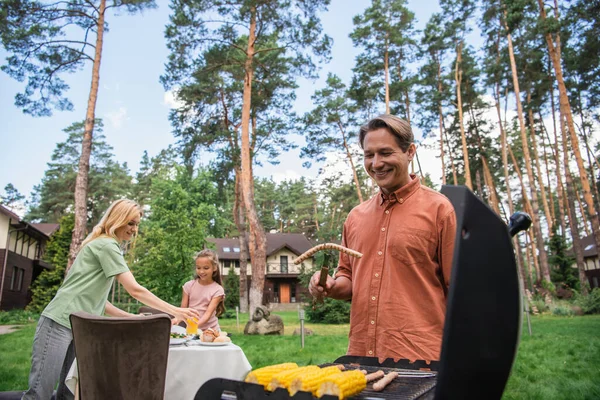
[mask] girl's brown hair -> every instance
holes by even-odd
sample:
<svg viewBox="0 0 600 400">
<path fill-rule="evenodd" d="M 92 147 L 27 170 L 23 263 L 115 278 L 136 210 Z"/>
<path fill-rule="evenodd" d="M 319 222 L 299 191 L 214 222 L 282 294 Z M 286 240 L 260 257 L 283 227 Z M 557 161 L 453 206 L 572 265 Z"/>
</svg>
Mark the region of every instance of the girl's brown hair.
<svg viewBox="0 0 600 400">
<path fill-rule="evenodd" d="M 217 253 L 210 249 L 205 249 L 195 254 L 194 262 L 200 258 L 206 258 L 210 261 L 213 268 L 212 279 L 217 283 L 222 286 L 222 281 L 219 268 L 219 261 Z M 216 316 L 218 317 L 225 312 L 224 299 L 222 299 L 219 303 L 216 308 Z M 197 273 L 194 278 L 198 279 Z"/>
</svg>

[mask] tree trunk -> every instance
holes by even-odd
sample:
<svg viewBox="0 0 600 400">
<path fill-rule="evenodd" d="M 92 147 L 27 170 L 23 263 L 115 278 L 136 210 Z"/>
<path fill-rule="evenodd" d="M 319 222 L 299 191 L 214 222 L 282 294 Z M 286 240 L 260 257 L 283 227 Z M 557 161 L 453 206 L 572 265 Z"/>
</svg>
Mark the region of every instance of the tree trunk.
<svg viewBox="0 0 600 400">
<path fill-rule="evenodd" d="M 99 86 L 99 74 L 102 52 L 105 16 L 106 0 L 101 0 L 98 12 L 97 33 L 95 52 L 92 70 L 92 77 L 84 127 L 84 132 L 82 142 L 82 149 L 79 161 L 78 170 L 75 186 L 74 201 L 75 214 L 72 240 L 70 245 L 68 262 L 65 271 L 65 277 L 75 259 L 86 234 L 87 216 L 87 204 L 88 178 L 92 145 L 93 132 L 95 120 L 95 110 Z"/>
<path fill-rule="evenodd" d="M 596 246 L 600 250 L 600 224 L 599 217 L 595 209 L 590 187 L 587 171 L 584 166 L 579 146 L 579 141 L 575 130 L 573 117 L 566 87 L 563 76 L 561 61 L 561 51 L 560 36 L 556 33 L 556 46 L 550 32 L 544 34 L 548 47 L 549 53 L 554 69 L 559 91 L 559 100 L 561 112 L 566 119 L 567 126 L 570 138 L 572 149 L 578 168 L 579 176 L 583 193 L 583 197 L 586 203 L 591 220 Z M 542 21 L 546 22 L 546 13 L 543 0 L 538 0 L 538 4 L 540 9 L 540 16 Z M 555 9 L 555 16 L 558 21 L 558 9 Z"/>
<path fill-rule="evenodd" d="M 559 154 L 559 142 L 556 121 L 556 111 L 554 99 L 554 87 L 550 92 L 551 108 L 553 124 L 554 146 L 554 155 L 553 153 L 556 168 L 557 190 L 558 205 L 560 218 L 560 223 L 563 234 L 566 236 L 566 223 L 565 202 L 564 200 L 565 196 L 563 182 L 562 183 L 561 163 Z"/>
<path fill-rule="evenodd" d="M 533 171 L 531 164 L 531 158 L 529 152 L 529 148 L 522 107 L 520 97 L 520 93 L 518 77 L 512 43 L 512 39 L 510 33 L 507 33 L 508 46 L 512 75 L 519 123 L 521 135 L 524 158 L 529 182 L 531 197 L 532 214 L 531 216 L 539 253 L 539 262 L 542 276 L 537 277 L 543 280 L 549 282 L 551 281 L 548 267 L 547 254 L 544 245 L 544 240 L 539 219 L 539 211 L 537 193 Z M 508 27 L 504 21 L 506 30 L 508 31 Z"/>
<path fill-rule="evenodd" d="M 251 95 L 253 79 L 253 59 L 255 51 L 256 31 L 256 8 L 252 6 L 250 12 L 250 26 L 246 53 L 241 126 L 241 155 L 242 161 L 241 165 L 242 175 L 243 200 L 250 229 L 249 240 L 249 248 L 252 267 L 252 276 L 249 299 L 250 312 L 263 303 L 264 284 L 266 264 L 266 236 L 257 213 L 254 201 L 254 187 L 252 168 L 252 158 L 250 140 L 250 123 Z"/>
<path fill-rule="evenodd" d="M 235 167 L 235 198 L 233 210 L 234 221 L 238 230 L 240 249 L 239 259 L 240 265 L 239 274 L 239 286 L 240 312 L 244 313 L 248 312 L 248 296 L 247 271 L 248 249 L 246 224 L 244 203 L 243 196 L 243 190 L 241 182 L 241 171 L 239 167 Z"/>
<path fill-rule="evenodd" d="M 338 119 L 337 123 L 340 131 L 342 135 L 343 143 L 344 149 L 345 147 L 347 157 L 351 167 L 353 175 L 353 178 L 355 185 L 359 202 L 362 203 L 363 199 L 359 181 L 355 166 L 352 157 L 348 144 L 345 132 L 343 127 L 340 121 Z"/>
<path fill-rule="evenodd" d="M 546 174 L 547 186 L 548 191 L 547 195 L 549 200 L 548 200 L 550 207 L 550 212 L 553 223 L 553 226 L 556 222 L 556 214 L 554 202 L 552 192 L 551 185 L 550 168 L 547 155 L 546 148 L 545 137 L 549 137 L 542 117 L 541 112 L 537 112 L 540 119 L 543 132 L 541 136 L 542 140 L 542 146 L 543 156 Z M 553 148 L 550 146 L 551 150 Z"/>
<path fill-rule="evenodd" d="M 461 41 L 458 45 L 456 53 L 457 53 L 457 57 L 455 71 L 455 75 L 457 98 L 457 106 L 459 117 L 459 125 L 461 134 L 463 158 L 465 171 L 465 185 L 471 190 L 473 190 L 472 180 L 471 179 L 470 168 L 466 138 L 464 127 L 462 104 L 461 84 L 462 78 L 461 62 L 462 58 L 462 50 L 463 42 Z"/>
<path fill-rule="evenodd" d="M 529 106 L 528 114 L 530 129 L 533 153 L 539 185 L 542 199 L 542 203 L 548 226 L 549 236 L 551 237 L 553 234 L 553 226 L 554 222 L 551 216 L 546 195 L 545 188 L 543 181 L 543 176 L 542 172 L 537 148 L 537 144 L 535 130 L 535 126 L 533 114 L 533 111 L 531 107 L 531 93 L 529 89 L 527 91 L 527 99 Z"/>
<path fill-rule="evenodd" d="M 439 125 L 440 133 L 440 154 L 442 173 L 442 179 L 444 186 L 446 183 L 446 175 L 445 166 L 444 147 L 445 125 L 444 120 L 443 109 L 441 100 L 438 100 Z M 439 60 L 439 56 L 437 53 L 433 56 L 437 64 L 437 85 L 438 93 L 441 97 L 443 90 L 442 82 L 441 77 L 441 64 Z M 451 152 L 449 152 L 451 159 L 452 168 L 454 177 L 454 185 L 457 185 L 457 179 Z"/>
<path fill-rule="evenodd" d="M 386 32 L 386 39 L 384 57 L 384 66 L 385 84 L 385 102 L 386 114 L 390 114 L 390 107 L 389 78 L 389 63 L 388 40 L 388 35 Z"/>
<path fill-rule="evenodd" d="M 565 171 L 565 175 L 567 191 L 567 195 L 569 218 L 569 222 L 573 244 L 573 248 L 577 265 L 580 284 L 580 290 L 583 295 L 588 295 L 587 284 L 587 279 L 585 275 L 585 264 L 577 220 L 577 217 L 575 211 L 575 201 L 576 195 L 574 189 L 573 178 L 569 166 L 569 157 L 565 127 L 563 116 L 561 116 L 561 130 L 563 138 L 562 142 Z"/>
</svg>

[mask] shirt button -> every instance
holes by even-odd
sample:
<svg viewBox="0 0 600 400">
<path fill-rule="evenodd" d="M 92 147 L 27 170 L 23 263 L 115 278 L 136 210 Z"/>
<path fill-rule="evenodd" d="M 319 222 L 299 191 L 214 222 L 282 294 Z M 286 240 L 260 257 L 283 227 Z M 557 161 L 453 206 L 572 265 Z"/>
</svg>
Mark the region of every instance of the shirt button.
<svg viewBox="0 0 600 400">
<path fill-rule="evenodd" d="M 386 209 L 385 214 L 389 214 L 389 210 L 387 210 Z"/>
<path fill-rule="evenodd" d="M 403 198 L 399 198 L 398 202 L 401 204 L 405 201 L 404 200 Z"/>
<path fill-rule="evenodd" d="M 381 228 L 381 231 L 385 231 L 385 228 Z"/>
<path fill-rule="evenodd" d="M 373 295 L 372 300 L 376 300 L 376 297 L 374 296 Z"/>
<path fill-rule="evenodd" d="M 375 323 L 374 319 L 373 321 L 372 319 L 371 324 L 374 325 Z"/>
<path fill-rule="evenodd" d="M 374 354 L 373 353 L 373 351 L 369 350 L 368 353 L 370 355 Z"/>
<path fill-rule="evenodd" d="M 379 274 L 377 273 L 375 273 L 375 277 L 379 277 Z"/>
<path fill-rule="evenodd" d="M 380 251 L 378 251 L 378 255 L 382 255 L 382 252 Z"/>
</svg>

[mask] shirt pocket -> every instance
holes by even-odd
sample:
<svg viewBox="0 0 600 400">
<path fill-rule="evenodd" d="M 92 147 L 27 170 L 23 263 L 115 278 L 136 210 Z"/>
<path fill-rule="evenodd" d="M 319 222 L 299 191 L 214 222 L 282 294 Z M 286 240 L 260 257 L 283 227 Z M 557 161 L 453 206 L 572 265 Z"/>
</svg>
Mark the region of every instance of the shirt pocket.
<svg viewBox="0 0 600 400">
<path fill-rule="evenodd" d="M 415 229 L 406 229 L 396 232 L 393 237 L 393 240 L 390 244 L 392 256 L 404 265 L 408 266 L 424 262 L 433 258 L 435 244 L 432 232 Z"/>
</svg>

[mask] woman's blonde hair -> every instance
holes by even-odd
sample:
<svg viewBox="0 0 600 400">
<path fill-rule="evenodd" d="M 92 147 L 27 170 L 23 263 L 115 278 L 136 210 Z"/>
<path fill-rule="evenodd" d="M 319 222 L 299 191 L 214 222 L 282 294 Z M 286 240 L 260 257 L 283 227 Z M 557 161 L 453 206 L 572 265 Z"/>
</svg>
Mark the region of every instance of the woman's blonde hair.
<svg viewBox="0 0 600 400">
<path fill-rule="evenodd" d="M 139 204 L 131 200 L 126 199 L 122 199 L 113 202 L 109 207 L 97 225 L 93 229 L 92 231 L 81 244 L 80 249 L 93 240 L 102 236 L 108 236 L 116 238 L 115 231 L 120 228 L 126 225 L 133 219 L 139 216 L 141 218 L 143 214 L 142 210 Z"/>
</svg>

